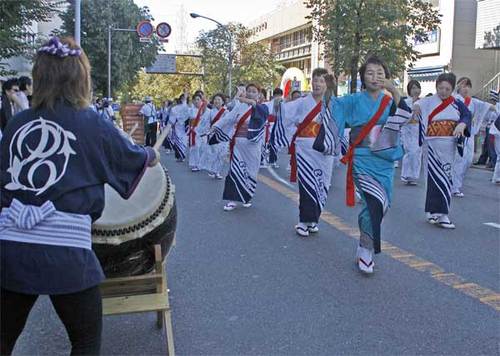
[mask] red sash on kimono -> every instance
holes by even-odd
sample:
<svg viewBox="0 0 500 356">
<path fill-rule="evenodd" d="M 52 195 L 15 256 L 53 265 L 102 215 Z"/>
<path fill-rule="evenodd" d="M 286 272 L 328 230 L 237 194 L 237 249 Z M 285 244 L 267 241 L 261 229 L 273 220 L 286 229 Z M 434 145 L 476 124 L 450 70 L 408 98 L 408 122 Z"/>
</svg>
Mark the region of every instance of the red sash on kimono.
<svg viewBox="0 0 500 356">
<path fill-rule="evenodd" d="M 210 124 L 210 126 L 213 126 L 222 116 L 225 111 L 225 107 L 221 108 L 213 119 Z"/>
<path fill-rule="evenodd" d="M 196 117 L 190 124 L 189 139 L 189 143 L 191 147 L 196 145 L 196 136 L 195 129 L 198 125 L 200 121 L 202 113 L 203 113 L 208 103 L 204 101 L 198 110 Z"/>
<path fill-rule="evenodd" d="M 290 182 L 297 182 L 297 168 L 296 153 L 296 149 L 295 142 L 297 137 L 312 121 L 319 113 L 321 111 L 322 103 L 320 100 L 316 105 L 308 114 L 302 122 L 298 126 L 296 132 L 292 138 L 289 148 L 291 170 L 290 177 Z"/>
<path fill-rule="evenodd" d="M 355 189 L 353 176 L 353 172 L 354 150 L 364 139 L 370 132 L 374 126 L 375 126 L 387 107 L 391 100 L 391 97 L 385 94 L 381 102 L 379 107 L 373 117 L 369 121 L 362 129 L 358 136 L 355 138 L 354 142 L 351 143 L 347 152 L 341 160 L 343 164 L 348 164 L 346 182 L 346 202 L 347 206 L 355 206 Z"/>
<path fill-rule="evenodd" d="M 230 161 L 232 161 L 234 147 L 235 145 L 237 133 L 240 128 L 246 121 L 250 116 L 252 112 L 253 107 L 250 107 L 241 117 L 238 122 L 234 133 L 229 145 L 230 151 Z"/>
<path fill-rule="evenodd" d="M 432 111 L 428 118 L 428 126 L 430 126 L 434 117 L 445 109 L 455 101 L 455 97 L 451 96 L 446 99 L 438 106 Z"/>
</svg>

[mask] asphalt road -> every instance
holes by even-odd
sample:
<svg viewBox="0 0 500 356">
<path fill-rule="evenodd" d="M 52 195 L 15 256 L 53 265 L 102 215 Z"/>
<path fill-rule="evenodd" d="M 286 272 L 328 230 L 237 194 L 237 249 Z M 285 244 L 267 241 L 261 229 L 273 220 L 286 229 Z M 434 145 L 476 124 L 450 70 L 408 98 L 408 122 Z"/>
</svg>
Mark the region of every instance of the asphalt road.
<svg viewBox="0 0 500 356">
<path fill-rule="evenodd" d="M 396 178 L 393 204 L 383 223 L 384 252 L 376 257 L 376 273 L 369 277 L 359 274 L 354 263 L 358 208 L 344 207 L 344 168 L 336 169 L 320 233 L 307 239 L 297 237 L 293 229 L 298 213 L 293 190 L 276 181 L 263 169 L 252 208 L 223 212 L 221 199 L 223 182 L 211 179 L 204 173 L 191 173 L 185 164 L 176 163 L 171 155 L 164 155 L 164 162 L 175 182 L 179 215 L 176 246 L 168 258 L 168 273 L 177 355 L 498 355 L 500 336 L 500 229 L 484 223 L 500 224 L 500 188 L 490 183 L 491 171 L 471 169 L 465 182 L 465 198 L 454 198 L 451 217 L 458 227 L 453 231 L 442 230 L 426 224 L 423 212 L 425 186 L 406 187 Z M 154 355 L 166 353 L 165 338 L 155 325 L 155 313 L 104 318 L 102 353 L 112 355 Z M 14 355 L 68 355 L 70 346 L 63 328 L 47 298 L 42 296 L 33 310 L 24 332 L 16 345 Z M 286 178 L 286 163 L 283 155 L 277 174 Z"/>
</svg>

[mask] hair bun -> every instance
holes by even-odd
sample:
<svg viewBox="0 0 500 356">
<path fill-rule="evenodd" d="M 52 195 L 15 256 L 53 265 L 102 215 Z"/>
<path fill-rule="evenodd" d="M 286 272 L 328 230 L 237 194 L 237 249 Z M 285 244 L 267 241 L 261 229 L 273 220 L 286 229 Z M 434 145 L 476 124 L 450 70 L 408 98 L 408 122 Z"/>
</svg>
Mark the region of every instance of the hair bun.
<svg viewBox="0 0 500 356">
<path fill-rule="evenodd" d="M 70 48 L 68 44 L 61 42 L 57 36 L 54 36 L 43 46 L 38 50 L 38 53 L 44 53 L 62 58 L 69 56 L 74 56 L 76 57 L 81 55 L 82 51 L 80 48 Z"/>
</svg>

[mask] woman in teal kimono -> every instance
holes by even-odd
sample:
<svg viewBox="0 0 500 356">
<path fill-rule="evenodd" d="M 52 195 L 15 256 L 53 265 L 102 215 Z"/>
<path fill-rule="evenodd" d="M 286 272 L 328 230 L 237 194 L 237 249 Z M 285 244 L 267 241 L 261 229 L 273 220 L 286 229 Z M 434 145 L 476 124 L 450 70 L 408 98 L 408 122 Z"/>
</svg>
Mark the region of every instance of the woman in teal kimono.
<svg viewBox="0 0 500 356">
<path fill-rule="evenodd" d="M 391 200 L 394 170 L 394 161 L 402 158 L 403 152 L 400 142 L 400 128 L 411 118 L 409 109 L 397 90 L 389 79 L 389 71 L 384 63 L 375 57 L 369 57 L 359 71 L 362 84 L 364 90 L 358 93 L 337 98 L 332 98 L 331 111 L 337 122 L 343 122 L 346 126 L 351 128 L 349 149 L 341 162 L 348 165 L 346 205 L 354 206 L 354 191 L 356 187 L 361 196 L 363 207 L 358 218 L 360 233 L 360 240 L 356 255 L 356 261 L 360 270 L 366 273 L 373 273 L 373 254 L 381 253 L 381 222 L 390 205 Z M 385 94 L 384 90 L 388 91 L 392 96 Z"/>
</svg>

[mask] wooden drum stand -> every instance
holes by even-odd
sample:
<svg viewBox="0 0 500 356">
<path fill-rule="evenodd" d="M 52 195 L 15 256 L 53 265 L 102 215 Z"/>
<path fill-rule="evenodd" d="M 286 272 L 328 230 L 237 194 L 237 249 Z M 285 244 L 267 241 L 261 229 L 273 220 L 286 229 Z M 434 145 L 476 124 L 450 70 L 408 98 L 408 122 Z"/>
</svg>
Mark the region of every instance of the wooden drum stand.
<svg viewBox="0 0 500 356">
<path fill-rule="evenodd" d="M 100 286 L 103 303 L 103 316 L 112 315 L 149 312 L 157 312 L 157 326 L 159 329 L 164 328 L 167 344 L 168 356 L 175 356 L 171 311 L 169 300 L 166 270 L 166 259 L 162 262 L 161 248 L 160 245 L 155 245 L 155 266 L 153 271 L 147 274 L 137 276 L 113 278 L 106 279 Z M 173 247 L 175 244 L 175 239 L 174 237 Z"/>
</svg>

